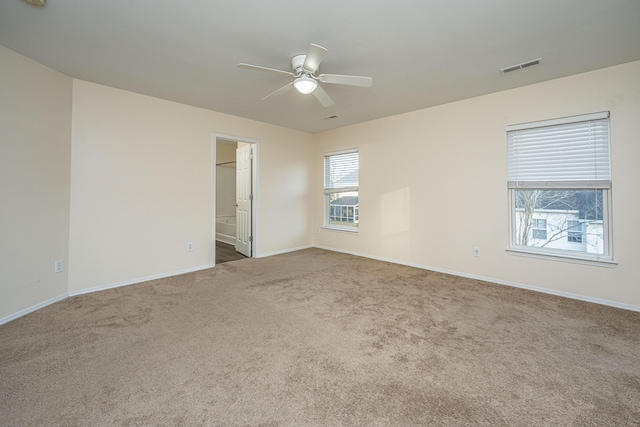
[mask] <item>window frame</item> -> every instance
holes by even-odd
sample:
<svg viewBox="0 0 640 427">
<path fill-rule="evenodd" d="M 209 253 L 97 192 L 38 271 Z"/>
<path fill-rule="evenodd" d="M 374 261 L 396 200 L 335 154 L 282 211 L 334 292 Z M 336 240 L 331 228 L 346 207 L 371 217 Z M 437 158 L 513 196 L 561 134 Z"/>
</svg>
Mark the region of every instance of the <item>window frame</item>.
<svg viewBox="0 0 640 427">
<path fill-rule="evenodd" d="M 332 215 L 331 212 L 330 198 L 332 194 L 347 192 L 357 192 L 359 202 L 359 178 L 358 181 L 358 185 L 350 187 L 341 188 L 337 187 L 326 187 L 326 161 L 327 157 L 358 153 L 358 175 L 360 167 L 359 151 L 358 147 L 342 150 L 323 153 L 323 173 L 322 177 L 323 181 L 323 223 L 322 228 L 327 230 L 354 233 L 359 233 L 359 203 L 354 209 L 354 215 L 355 217 L 357 212 L 358 221 L 353 223 L 355 225 L 347 225 L 331 224 L 330 219 Z"/>
<path fill-rule="evenodd" d="M 588 188 L 573 184 L 546 186 L 544 182 L 528 185 L 521 188 L 513 185 L 508 185 L 509 225 L 508 247 L 506 251 L 510 254 L 559 261 L 563 261 L 609 267 L 613 267 L 618 264 L 613 257 L 613 240 L 611 210 L 611 192 L 612 186 L 609 180 L 609 186 L 597 186 Z M 516 191 L 521 190 L 552 190 L 579 190 L 592 189 L 602 191 L 602 202 L 603 254 L 590 253 L 565 249 L 520 245 L 516 244 L 517 213 L 516 204 Z M 510 126 L 506 128 L 507 133 L 514 128 L 519 129 L 528 129 L 536 127 L 546 127 L 555 125 L 587 121 L 593 117 L 607 119 L 609 124 L 608 149 L 610 150 L 611 145 L 609 112 L 563 118 Z M 571 232 L 567 229 L 567 239 Z M 581 239 L 585 238 L 583 229 Z"/>
</svg>

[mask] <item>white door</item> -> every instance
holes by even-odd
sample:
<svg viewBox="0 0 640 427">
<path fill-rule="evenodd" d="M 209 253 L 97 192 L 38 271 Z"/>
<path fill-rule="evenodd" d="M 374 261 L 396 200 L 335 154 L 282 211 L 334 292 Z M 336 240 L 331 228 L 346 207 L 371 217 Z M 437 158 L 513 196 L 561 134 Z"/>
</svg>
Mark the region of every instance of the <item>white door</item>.
<svg viewBox="0 0 640 427">
<path fill-rule="evenodd" d="M 252 145 L 248 144 L 236 149 L 236 222 L 237 226 L 236 235 L 236 243 L 235 247 L 236 251 L 248 257 L 251 257 L 252 249 L 252 242 L 253 238 L 252 233 L 252 196 Z"/>
</svg>

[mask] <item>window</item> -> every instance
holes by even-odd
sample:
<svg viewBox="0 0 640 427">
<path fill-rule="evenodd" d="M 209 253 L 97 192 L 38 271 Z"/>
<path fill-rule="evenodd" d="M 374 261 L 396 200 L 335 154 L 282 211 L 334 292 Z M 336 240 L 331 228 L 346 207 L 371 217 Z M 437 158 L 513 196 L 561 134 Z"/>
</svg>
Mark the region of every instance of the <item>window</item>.
<svg viewBox="0 0 640 427">
<path fill-rule="evenodd" d="M 359 184 L 359 154 L 357 149 L 325 154 L 324 159 L 324 184 L 325 206 L 325 227 L 342 230 L 357 231 L 359 219 L 359 202 L 358 198 Z"/>
<path fill-rule="evenodd" d="M 546 240 L 547 238 L 547 220 L 545 219 L 533 219 L 533 229 L 532 227 L 533 235 L 533 239 Z"/>
<path fill-rule="evenodd" d="M 508 153 L 508 185 L 511 209 L 510 220 L 510 251 L 556 256 L 596 261 L 612 262 L 610 228 L 610 200 L 611 184 L 610 161 L 609 114 L 605 112 L 507 127 Z"/>
<path fill-rule="evenodd" d="M 583 243 L 583 233 L 584 235 L 583 227 L 583 223 L 578 220 L 568 220 L 568 227 L 567 236 L 568 242 L 579 243 Z"/>
</svg>

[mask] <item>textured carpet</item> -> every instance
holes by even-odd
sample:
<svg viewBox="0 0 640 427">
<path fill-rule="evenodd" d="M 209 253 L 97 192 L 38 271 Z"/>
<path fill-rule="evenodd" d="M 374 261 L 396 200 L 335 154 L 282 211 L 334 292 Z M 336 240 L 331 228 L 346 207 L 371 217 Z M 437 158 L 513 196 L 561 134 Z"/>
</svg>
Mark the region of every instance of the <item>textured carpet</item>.
<svg viewBox="0 0 640 427">
<path fill-rule="evenodd" d="M 459 425 L 638 425 L 640 421 L 640 313 L 636 313 L 317 249 L 312 249 L 266 258 L 234 261 L 203 271 L 71 298 L 0 326 L 0 425 L 218 425 L 222 426 Z"/>
</svg>

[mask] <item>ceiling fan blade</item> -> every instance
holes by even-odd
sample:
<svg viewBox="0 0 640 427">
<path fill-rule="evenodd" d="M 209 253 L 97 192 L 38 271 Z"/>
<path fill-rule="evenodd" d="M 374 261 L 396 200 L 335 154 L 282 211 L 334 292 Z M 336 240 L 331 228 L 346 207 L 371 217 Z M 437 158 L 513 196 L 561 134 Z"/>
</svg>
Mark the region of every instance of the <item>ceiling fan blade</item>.
<svg viewBox="0 0 640 427">
<path fill-rule="evenodd" d="M 372 77 L 358 76 L 343 75 L 333 74 L 322 74 L 318 76 L 318 80 L 324 83 L 337 84 L 354 86 L 367 87 L 372 87 Z"/>
<path fill-rule="evenodd" d="M 289 83 L 275 91 L 263 98 L 262 99 L 261 101 L 263 101 L 270 97 L 275 95 L 278 94 L 286 92 L 292 88 L 293 82 L 291 82 Z"/>
<path fill-rule="evenodd" d="M 327 52 L 327 49 L 318 45 L 311 43 L 302 68 L 311 73 L 315 73 Z"/>
<path fill-rule="evenodd" d="M 335 104 L 334 103 L 333 101 L 320 85 L 319 84 L 313 92 L 312 91 L 313 94 L 318 100 L 322 105 L 324 107 L 329 107 Z"/>
<path fill-rule="evenodd" d="M 239 63 L 236 67 L 238 68 L 250 70 L 267 72 L 280 74 L 284 74 L 290 76 L 295 76 L 292 72 L 275 69 L 249 64 L 243 63 Z"/>
</svg>

